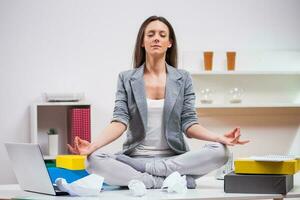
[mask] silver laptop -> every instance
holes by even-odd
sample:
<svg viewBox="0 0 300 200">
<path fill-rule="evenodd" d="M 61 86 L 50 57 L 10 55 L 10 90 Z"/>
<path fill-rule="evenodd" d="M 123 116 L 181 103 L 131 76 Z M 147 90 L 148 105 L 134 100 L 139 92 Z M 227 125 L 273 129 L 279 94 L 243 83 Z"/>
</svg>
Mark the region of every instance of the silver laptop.
<svg viewBox="0 0 300 200">
<path fill-rule="evenodd" d="M 23 190 L 28 191 L 52 195 L 67 195 L 67 193 L 58 190 L 55 185 L 52 184 L 50 177 L 43 158 L 42 153 L 38 144 L 18 143 L 5 143 L 6 148 L 15 174 L 18 182 L 20 186 Z"/>
</svg>

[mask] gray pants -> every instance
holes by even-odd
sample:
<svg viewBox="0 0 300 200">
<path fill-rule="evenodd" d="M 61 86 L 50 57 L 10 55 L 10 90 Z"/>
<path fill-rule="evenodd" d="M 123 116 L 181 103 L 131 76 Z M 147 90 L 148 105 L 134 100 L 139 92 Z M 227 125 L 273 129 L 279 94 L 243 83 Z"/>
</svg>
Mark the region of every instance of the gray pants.
<svg viewBox="0 0 300 200">
<path fill-rule="evenodd" d="M 218 143 L 212 143 L 206 145 L 198 150 L 190 151 L 183 154 L 170 157 L 137 157 L 133 158 L 146 163 L 146 172 L 143 173 L 136 170 L 130 166 L 115 159 L 115 155 L 106 154 L 101 152 L 101 150 L 97 150 L 88 157 L 86 164 L 87 171 L 104 177 L 106 183 L 112 185 L 127 186 L 130 180 L 135 179 L 142 181 L 147 188 L 160 188 L 165 177 L 177 170 L 182 175 L 191 175 L 195 178 L 200 177 L 220 167 L 226 163 L 228 159 L 228 150 L 225 145 Z"/>
</svg>

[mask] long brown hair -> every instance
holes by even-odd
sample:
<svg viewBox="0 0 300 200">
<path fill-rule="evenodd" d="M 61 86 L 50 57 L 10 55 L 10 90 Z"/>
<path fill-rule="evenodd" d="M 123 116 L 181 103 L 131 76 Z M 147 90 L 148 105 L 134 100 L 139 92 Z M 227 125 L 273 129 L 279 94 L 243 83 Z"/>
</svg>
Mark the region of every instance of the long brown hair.
<svg viewBox="0 0 300 200">
<path fill-rule="evenodd" d="M 146 58 L 146 54 L 145 50 L 142 46 L 143 41 L 144 37 L 144 33 L 147 26 L 150 22 L 158 20 L 159 21 L 163 23 L 168 27 L 169 31 L 169 38 L 172 42 L 172 46 L 167 50 L 166 55 L 166 62 L 170 65 L 176 68 L 177 68 L 177 45 L 175 33 L 173 28 L 169 22 L 163 17 L 159 16 L 151 16 L 145 20 L 142 24 L 139 30 L 135 44 L 133 68 L 137 68 L 140 66 L 144 63 Z"/>
</svg>

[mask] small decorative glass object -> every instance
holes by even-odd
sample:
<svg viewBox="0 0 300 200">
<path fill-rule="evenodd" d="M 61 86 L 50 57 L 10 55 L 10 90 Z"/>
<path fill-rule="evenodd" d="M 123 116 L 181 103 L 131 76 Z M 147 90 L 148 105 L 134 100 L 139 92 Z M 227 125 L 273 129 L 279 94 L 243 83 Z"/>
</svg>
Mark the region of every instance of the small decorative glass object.
<svg viewBox="0 0 300 200">
<path fill-rule="evenodd" d="M 212 90 L 208 88 L 206 88 L 201 90 L 200 91 L 200 102 L 203 104 L 211 104 L 213 102 L 212 97 Z"/>
<path fill-rule="evenodd" d="M 242 96 L 244 92 L 243 89 L 236 87 L 235 88 L 231 88 L 229 91 L 229 102 L 232 103 L 241 103 L 242 101 Z"/>
<path fill-rule="evenodd" d="M 204 67 L 205 71 L 212 71 L 213 65 L 213 52 L 211 51 L 205 51 L 204 53 L 203 51 L 204 63 Z"/>
<path fill-rule="evenodd" d="M 228 52 L 226 52 L 227 60 L 227 69 L 228 71 L 232 71 L 235 70 L 235 64 L 236 56 L 236 52 L 232 51 Z"/>
<path fill-rule="evenodd" d="M 234 171 L 234 167 L 233 154 L 232 152 L 229 152 L 229 156 L 228 160 L 225 165 L 224 165 L 216 171 L 215 178 L 218 180 L 224 180 L 224 177 L 225 175 L 230 173 L 230 172 Z"/>
</svg>

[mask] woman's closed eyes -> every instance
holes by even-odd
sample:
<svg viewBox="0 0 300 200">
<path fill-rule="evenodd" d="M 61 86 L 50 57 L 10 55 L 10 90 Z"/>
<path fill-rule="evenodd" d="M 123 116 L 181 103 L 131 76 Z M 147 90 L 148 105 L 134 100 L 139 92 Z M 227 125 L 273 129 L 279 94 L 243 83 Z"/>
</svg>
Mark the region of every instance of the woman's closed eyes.
<svg viewBox="0 0 300 200">
<path fill-rule="evenodd" d="M 158 34 L 160 35 L 158 36 L 165 38 L 167 36 L 166 33 L 162 32 Z M 151 37 L 155 36 L 155 33 L 153 32 L 151 32 L 147 34 L 147 37 Z"/>
</svg>

